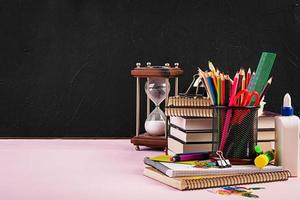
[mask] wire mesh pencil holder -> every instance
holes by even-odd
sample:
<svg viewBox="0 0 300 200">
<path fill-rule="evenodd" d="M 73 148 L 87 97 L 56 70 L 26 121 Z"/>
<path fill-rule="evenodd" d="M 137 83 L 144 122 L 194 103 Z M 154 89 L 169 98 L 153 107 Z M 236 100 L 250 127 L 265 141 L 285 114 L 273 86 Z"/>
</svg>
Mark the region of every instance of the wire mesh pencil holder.
<svg viewBox="0 0 300 200">
<path fill-rule="evenodd" d="M 230 159 L 254 159 L 256 155 L 255 150 L 255 146 L 257 143 L 257 134 L 258 116 L 258 112 L 259 107 L 237 107 L 215 106 L 213 114 L 213 141 L 212 148 L 214 153 L 219 150 L 223 152 L 224 157 Z"/>
</svg>

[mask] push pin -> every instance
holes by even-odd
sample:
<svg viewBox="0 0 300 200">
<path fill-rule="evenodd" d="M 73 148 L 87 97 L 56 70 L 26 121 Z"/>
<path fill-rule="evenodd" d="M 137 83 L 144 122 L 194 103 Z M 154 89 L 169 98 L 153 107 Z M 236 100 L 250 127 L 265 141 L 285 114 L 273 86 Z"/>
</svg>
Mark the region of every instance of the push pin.
<svg viewBox="0 0 300 200">
<path fill-rule="evenodd" d="M 222 151 L 217 151 L 216 154 L 219 158 L 216 162 L 216 165 L 220 168 L 226 168 L 231 167 L 231 164 L 229 160 L 224 158 L 223 153 Z"/>
</svg>

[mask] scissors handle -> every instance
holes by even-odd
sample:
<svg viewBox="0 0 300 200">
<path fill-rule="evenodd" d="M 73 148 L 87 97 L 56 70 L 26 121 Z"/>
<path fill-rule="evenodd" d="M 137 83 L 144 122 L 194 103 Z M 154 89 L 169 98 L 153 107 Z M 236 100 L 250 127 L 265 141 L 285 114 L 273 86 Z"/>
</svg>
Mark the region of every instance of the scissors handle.
<svg viewBox="0 0 300 200">
<path fill-rule="evenodd" d="M 260 101 L 260 94 L 259 96 L 258 92 L 254 91 L 253 90 L 250 94 L 249 91 L 243 102 L 243 105 L 241 106 L 249 106 L 251 104 L 253 96 L 254 98 L 255 96 L 255 101 L 253 106 L 258 106 Z"/>
<path fill-rule="evenodd" d="M 260 100 L 260 97 L 258 93 L 259 92 L 253 91 L 251 93 L 246 89 L 245 89 L 241 91 L 236 94 L 233 100 L 234 100 L 233 103 L 234 101 L 234 106 L 249 106 L 251 103 L 253 97 L 255 97 L 255 101 L 254 106 L 257 106 L 258 105 Z M 243 94 L 243 100 L 239 103 L 241 104 L 238 104 L 238 100 L 240 99 Z"/>
<path fill-rule="evenodd" d="M 245 98 L 248 94 L 248 90 L 246 89 L 241 91 L 240 91 L 234 96 L 233 103 L 234 101 L 233 106 L 243 106 L 244 103 L 242 103 L 245 102 Z M 238 102 L 242 95 L 243 95 L 244 98 L 243 98 L 243 102 L 240 102 L 239 104 Z"/>
</svg>

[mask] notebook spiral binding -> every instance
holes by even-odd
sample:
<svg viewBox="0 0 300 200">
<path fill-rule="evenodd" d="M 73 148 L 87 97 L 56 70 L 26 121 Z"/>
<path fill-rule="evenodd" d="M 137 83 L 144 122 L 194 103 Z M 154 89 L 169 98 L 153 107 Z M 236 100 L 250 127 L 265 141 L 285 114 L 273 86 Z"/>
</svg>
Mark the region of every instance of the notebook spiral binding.
<svg viewBox="0 0 300 200">
<path fill-rule="evenodd" d="M 166 116 L 170 116 L 174 117 L 178 116 L 185 117 L 213 117 L 213 107 L 211 106 L 210 99 L 206 97 L 199 97 L 179 96 L 170 96 L 168 100 L 167 106 L 165 108 L 165 112 Z"/>
<path fill-rule="evenodd" d="M 284 181 L 288 179 L 291 175 L 289 171 L 285 170 L 286 171 L 277 172 L 257 173 L 243 174 L 232 176 L 217 177 L 198 179 L 185 179 L 186 189 L 189 190 L 197 189 L 202 188 L 200 189 L 219 187 L 226 185 L 236 185 L 243 184 L 260 183 L 276 181 Z"/>
</svg>

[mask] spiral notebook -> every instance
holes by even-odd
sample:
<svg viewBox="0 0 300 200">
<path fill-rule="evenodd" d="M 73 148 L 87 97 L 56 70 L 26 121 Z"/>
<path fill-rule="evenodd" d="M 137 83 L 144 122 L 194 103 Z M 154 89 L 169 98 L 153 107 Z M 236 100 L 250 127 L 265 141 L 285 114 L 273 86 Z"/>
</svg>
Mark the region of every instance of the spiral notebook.
<svg viewBox="0 0 300 200">
<path fill-rule="evenodd" d="M 290 172 L 285 170 L 281 171 L 271 172 L 251 173 L 247 174 L 227 175 L 207 176 L 182 177 L 172 178 L 167 176 L 155 169 L 151 167 L 146 167 L 143 172 L 144 175 L 148 177 L 170 186 L 180 190 L 186 190 L 201 189 L 226 186 L 233 185 L 251 184 L 268 182 L 283 181 L 288 180 L 289 176 L 290 176 Z"/>
<path fill-rule="evenodd" d="M 166 106 L 165 111 L 166 116 L 177 117 L 175 116 L 188 117 L 213 117 L 213 109 L 209 108 L 198 108 L 180 107 L 167 107 Z"/>
<path fill-rule="evenodd" d="M 165 108 L 165 114 L 168 116 L 173 116 L 192 117 L 213 117 L 213 108 L 212 110 L 210 99 L 205 97 L 199 97 L 179 96 L 172 96 L 168 98 L 167 106 Z"/>
<path fill-rule="evenodd" d="M 167 107 L 209 107 L 211 106 L 211 102 L 209 98 L 203 97 L 196 97 L 178 96 L 170 96 L 168 100 Z"/>
<path fill-rule="evenodd" d="M 220 168 L 216 167 L 206 168 L 195 168 L 194 165 L 190 165 L 173 163 L 159 162 L 151 160 L 147 157 L 143 160 L 145 164 L 150 166 L 153 167 L 166 175 L 170 177 L 192 176 L 199 176 L 229 174 L 231 175 L 236 174 L 246 174 L 253 173 L 274 172 L 281 171 L 283 170 L 282 166 L 277 166 L 269 165 L 261 169 L 258 168 L 253 165 L 233 165 L 232 167 L 228 168 Z"/>
</svg>

